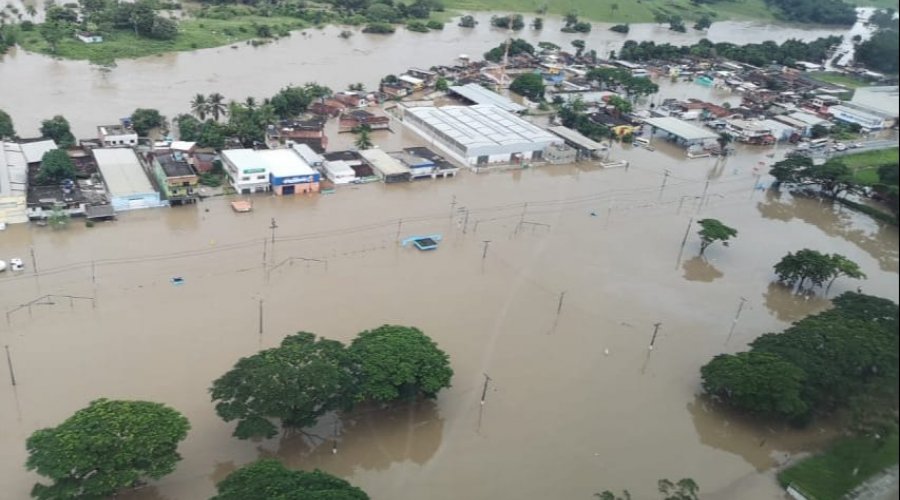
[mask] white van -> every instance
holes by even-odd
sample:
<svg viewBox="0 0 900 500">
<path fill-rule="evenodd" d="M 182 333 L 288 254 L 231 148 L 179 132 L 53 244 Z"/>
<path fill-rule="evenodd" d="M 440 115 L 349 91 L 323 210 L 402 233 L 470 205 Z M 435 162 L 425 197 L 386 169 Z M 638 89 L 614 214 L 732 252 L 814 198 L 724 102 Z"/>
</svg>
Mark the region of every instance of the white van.
<svg viewBox="0 0 900 500">
<path fill-rule="evenodd" d="M 633 146 L 644 147 L 646 147 L 650 146 L 650 141 L 648 138 L 642 137 L 635 137 L 633 140 Z"/>
</svg>

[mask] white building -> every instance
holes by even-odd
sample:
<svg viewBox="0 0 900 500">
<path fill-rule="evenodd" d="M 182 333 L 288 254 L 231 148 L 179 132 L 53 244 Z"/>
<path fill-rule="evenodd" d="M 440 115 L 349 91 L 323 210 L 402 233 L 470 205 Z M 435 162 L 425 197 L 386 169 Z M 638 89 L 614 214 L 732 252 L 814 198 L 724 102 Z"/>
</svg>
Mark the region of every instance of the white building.
<svg viewBox="0 0 900 500">
<path fill-rule="evenodd" d="M 268 162 L 251 149 L 234 149 L 232 150 L 222 150 L 221 155 L 222 162 L 229 179 L 230 183 L 238 194 L 248 194 L 268 191 L 270 187 Z"/>
<path fill-rule="evenodd" d="M 841 105 L 831 106 L 829 111 L 834 119 L 845 123 L 856 124 L 868 129 L 875 130 L 881 129 L 890 124 L 893 120 L 889 117 L 883 114 L 875 112 L 870 109 L 846 103 Z"/>
<path fill-rule="evenodd" d="M 496 164 L 518 163 L 543 160 L 543 152 L 549 145 L 563 143 L 562 139 L 533 124 L 513 114 L 493 106 L 478 105 L 474 106 L 421 107 L 404 109 L 404 124 L 442 150 L 450 157 L 466 165 L 475 167 Z"/>
<path fill-rule="evenodd" d="M 100 148 L 91 150 L 110 196 L 110 201 L 113 207 L 117 211 L 159 207 L 168 204 L 161 200 L 159 192 L 154 189 L 134 150 L 130 148 Z"/>
<path fill-rule="evenodd" d="M 734 136 L 740 142 L 746 142 L 753 143 L 764 142 L 766 138 L 773 137 L 773 133 L 771 128 L 758 121 L 754 121 L 735 119 L 725 121 L 725 131 Z"/>
<path fill-rule="evenodd" d="M 98 138 L 102 147 L 106 148 L 115 147 L 132 147 L 137 145 L 138 141 L 138 136 L 136 132 L 121 125 L 107 125 L 103 126 L 98 126 Z"/>
<path fill-rule="evenodd" d="M 28 221 L 26 200 L 27 188 L 27 162 L 19 144 L 0 140 L 0 224 L 24 223 Z"/>
<path fill-rule="evenodd" d="M 298 155 L 310 166 L 314 168 L 321 168 L 324 162 L 324 158 L 313 150 L 309 145 L 300 143 L 302 144 L 292 144 L 291 149 Z"/>
<path fill-rule="evenodd" d="M 380 179 L 386 183 L 405 182 L 411 180 L 411 173 L 410 169 L 398 160 L 392 157 L 380 149 L 368 149 L 359 151 L 359 153 L 372 167 L 375 173 Z"/>
<path fill-rule="evenodd" d="M 355 170 L 345 161 L 341 160 L 336 160 L 332 161 L 326 161 L 323 163 L 323 167 L 325 175 L 330 181 L 336 185 L 353 183 L 357 179 Z"/>
</svg>

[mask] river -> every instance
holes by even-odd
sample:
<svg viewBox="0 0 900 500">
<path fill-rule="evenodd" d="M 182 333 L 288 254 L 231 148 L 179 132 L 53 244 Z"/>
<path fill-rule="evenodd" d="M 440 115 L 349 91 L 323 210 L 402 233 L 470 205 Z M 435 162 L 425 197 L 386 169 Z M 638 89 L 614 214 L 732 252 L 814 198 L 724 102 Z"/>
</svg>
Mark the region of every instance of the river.
<svg viewBox="0 0 900 500">
<path fill-rule="evenodd" d="M 0 308 L 11 313 L 0 321 L 0 342 L 9 346 L 18 386 L 0 375 L 0 488 L 6 498 L 24 498 L 37 477 L 24 471 L 26 437 L 37 428 L 54 425 L 96 397 L 150 399 L 171 405 L 189 417 L 193 428 L 180 449 L 184 459 L 172 475 L 122 498 L 186 500 L 208 497 L 225 474 L 260 456 L 275 456 L 295 468 L 320 468 L 351 480 L 377 499 L 589 498 L 602 489 L 629 489 L 636 498 L 652 498 L 657 478 L 694 477 L 708 499 L 781 498 L 772 470 L 787 459 L 818 449 L 834 433 L 825 422 L 803 430 L 763 426 L 715 408 L 699 397 L 699 367 L 717 353 L 741 350 L 755 337 L 827 307 L 826 299 L 805 300 L 772 283 L 772 264 L 787 252 L 806 247 L 840 253 L 860 263 L 868 281 L 838 280 L 831 295 L 856 288 L 894 300 L 898 298 L 898 232 L 862 216 L 808 200 L 753 190 L 760 149 L 743 149 L 722 164 L 708 158 L 689 161 L 664 142 L 654 152 L 616 147 L 612 156 L 631 160 L 631 168 L 602 170 L 587 164 L 474 174 L 463 172 L 457 179 L 342 187 L 334 195 L 254 198 L 254 212 L 235 215 L 222 197 L 193 206 L 125 213 L 117 221 L 88 228 L 75 221 L 65 230 L 16 224 L 0 234 L 0 256 L 26 258 L 26 275 L 0 275 Z M 207 387 L 239 359 L 300 329 L 348 342 L 358 331 L 385 323 L 416 324 L 449 353 L 455 373 L 452 386 L 433 401 L 380 413 L 364 409 L 340 419 L 327 415 L 313 432 L 329 440 L 325 445 L 293 434 L 259 442 L 236 441 L 209 403 Z M 717 217 L 741 231 L 731 247 L 714 247 L 700 260 L 694 227 L 682 252 L 680 246 L 690 217 Z M 425 254 L 396 244 L 397 236 L 443 233 L 440 249 Z M 271 272 L 267 279 L 262 263 L 271 217 L 277 220 L 276 244 L 266 255 Z M 646 350 L 655 322 L 663 323 L 652 354 Z M 748 299 L 733 334 L 730 329 L 741 297 Z M 479 404 L 485 373 L 492 377 L 484 407 Z M 47 294 L 55 296 L 27 309 L 16 306 Z M 264 301 L 263 332 L 259 333 L 259 300 Z M 561 314 L 556 316 L 560 293 L 566 292 Z M 337 425 L 338 453 L 330 448 Z M 169 283 L 175 275 L 185 279 L 181 287 Z M 484 240 L 492 242 L 483 261 Z"/>
<path fill-rule="evenodd" d="M 169 117 L 189 110 L 189 102 L 196 93 L 222 92 L 229 99 L 242 100 L 248 96 L 261 98 L 270 96 L 286 85 L 315 81 L 339 90 L 356 81 L 374 89 L 383 75 L 401 72 L 408 68 L 450 64 L 462 53 L 477 57 L 506 39 L 506 32 L 489 26 L 490 13 L 478 13 L 479 26 L 466 30 L 450 22 L 442 32 L 417 33 L 401 28 L 393 35 L 369 35 L 358 31 L 349 39 L 338 38 L 341 28 L 310 29 L 266 45 L 255 47 L 245 44 L 118 61 L 117 67 L 107 71 L 83 61 L 60 60 L 15 49 L 0 59 L 0 107 L 12 115 L 20 136 L 36 135 L 41 120 L 60 114 L 68 118 L 77 137 L 93 137 L 98 125 L 114 122 L 139 107 L 156 108 Z M 560 18 L 548 18 L 542 31 L 527 29 L 515 35 L 534 43 L 544 40 L 569 48 L 572 40 L 585 39 L 588 47 L 604 57 L 627 40 L 653 40 L 658 43 L 691 44 L 704 37 L 716 42 L 727 41 L 740 44 L 768 40 L 780 42 L 792 38 L 807 40 L 844 33 L 848 30 L 778 25 L 746 21 L 715 22 L 707 33 L 691 30 L 680 34 L 657 24 L 633 24 L 627 36 L 608 31 L 610 24 L 594 23 L 594 30 L 586 36 L 560 32 Z"/>
</svg>

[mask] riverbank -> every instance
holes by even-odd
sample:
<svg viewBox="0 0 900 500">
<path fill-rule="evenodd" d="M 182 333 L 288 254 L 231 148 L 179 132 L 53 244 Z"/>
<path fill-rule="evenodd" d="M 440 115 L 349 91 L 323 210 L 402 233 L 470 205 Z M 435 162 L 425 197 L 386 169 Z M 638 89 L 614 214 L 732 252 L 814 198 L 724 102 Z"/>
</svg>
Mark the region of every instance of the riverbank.
<svg viewBox="0 0 900 500">
<path fill-rule="evenodd" d="M 289 17 L 269 17 L 250 15 L 228 19 L 191 18 L 178 22 L 178 34 L 173 40 L 156 40 L 138 36 L 128 30 L 118 30 L 106 36 L 102 43 L 85 43 L 74 38 L 68 38 L 60 41 L 55 52 L 37 30 L 22 32 L 19 42 L 24 50 L 62 58 L 77 60 L 87 60 L 101 64 L 110 64 L 117 59 L 127 59 L 173 52 L 191 51 L 201 49 L 232 45 L 243 42 L 259 44 L 268 43 L 277 38 L 291 36 L 292 31 L 305 28 L 310 25 L 301 20 Z"/>
</svg>

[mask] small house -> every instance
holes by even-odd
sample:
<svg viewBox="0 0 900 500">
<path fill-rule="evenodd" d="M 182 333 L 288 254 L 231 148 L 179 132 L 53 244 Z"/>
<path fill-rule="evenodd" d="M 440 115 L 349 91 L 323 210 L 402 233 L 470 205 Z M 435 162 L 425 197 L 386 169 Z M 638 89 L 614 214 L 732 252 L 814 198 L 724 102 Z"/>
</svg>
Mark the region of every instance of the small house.
<svg viewBox="0 0 900 500">
<path fill-rule="evenodd" d="M 93 43 L 102 43 L 103 39 L 102 35 L 96 33 L 81 31 L 75 33 L 75 37 L 82 42 L 90 44 Z"/>
<path fill-rule="evenodd" d="M 138 136 L 137 132 L 130 128 L 125 127 L 124 125 L 119 124 L 117 125 L 110 125 L 98 126 L 98 137 L 101 147 L 105 148 L 120 147 L 132 147 L 137 145 L 138 141 Z"/>
<path fill-rule="evenodd" d="M 173 150 L 169 152 L 160 152 L 148 153 L 148 158 L 158 185 L 166 199 L 172 204 L 187 204 L 196 202 L 199 177 L 188 161 L 188 154 L 177 150 Z"/>
<path fill-rule="evenodd" d="M 339 120 L 339 132 L 350 132 L 359 127 L 365 125 L 372 130 L 388 129 L 390 125 L 390 118 L 383 115 L 376 115 L 370 112 L 363 110 L 355 110 L 343 113 Z"/>
</svg>

